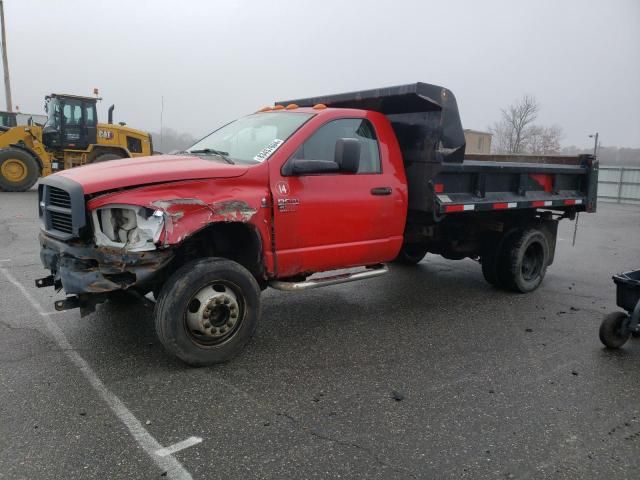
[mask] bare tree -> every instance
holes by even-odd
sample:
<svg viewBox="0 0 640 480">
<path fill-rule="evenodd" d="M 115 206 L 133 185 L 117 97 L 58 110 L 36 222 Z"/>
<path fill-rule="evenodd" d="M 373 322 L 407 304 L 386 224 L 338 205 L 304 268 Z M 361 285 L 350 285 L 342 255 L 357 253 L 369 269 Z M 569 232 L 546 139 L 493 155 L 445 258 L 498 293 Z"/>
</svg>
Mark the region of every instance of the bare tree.
<svg viewBox="0 0 640 480">
<path fill-rule="evenodd" d="M 528 128 L 525 137 L 525 151 L 532 154 L 545 155 L 557 153 L 561 150 L 560 141 L 563 135 L 562 129 L 559 125 L 555 125 L 548 127 L 533 125 Z"/>
<path fill-rule="evenodd" d="M 496 151 L 500 153 L 523 153 L 527 144 L 529 131 L 538 114 L 539 106 L 534 96 L 525 95 L 516 103 L 511 105 L 507 108 L 501 110 L 502 117 L 500 121 L 495 123 L 490 129 L 494 137 L 493 141 Z"/>
</svg>

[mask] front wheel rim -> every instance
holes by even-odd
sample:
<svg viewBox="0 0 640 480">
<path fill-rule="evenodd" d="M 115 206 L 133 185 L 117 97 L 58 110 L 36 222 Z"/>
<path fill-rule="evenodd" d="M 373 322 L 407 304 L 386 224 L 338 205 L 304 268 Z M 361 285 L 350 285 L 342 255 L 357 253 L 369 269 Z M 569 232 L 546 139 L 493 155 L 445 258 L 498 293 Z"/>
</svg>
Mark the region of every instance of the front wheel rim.
<svg viewBox="0 0 640 480">
<path fill-rule="evenodd" d="M 192 341 L 200 346 L 209 347 L 222 344 L 236 333 L 242 322 L 245 309 L 239 290 L 236 286 L 224 281 L 215 281 L 204 286 L 193 295 L 187 304 L 184 315 L 184 325 L 187 332 Z"/>
</svg>

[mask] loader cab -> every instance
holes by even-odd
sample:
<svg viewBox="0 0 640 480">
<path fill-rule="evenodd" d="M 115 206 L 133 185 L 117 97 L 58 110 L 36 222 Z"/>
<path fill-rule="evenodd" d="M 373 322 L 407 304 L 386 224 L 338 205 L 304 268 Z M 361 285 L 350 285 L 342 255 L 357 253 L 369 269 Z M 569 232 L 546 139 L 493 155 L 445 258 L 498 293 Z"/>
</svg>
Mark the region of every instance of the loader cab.
<svg viewBox="0 0 640 480">
<path fill-rule="evenodd" d="M 89 145 L 97 143 L 97 98 L 55 94 L 46 97 L 45 110 L 47 114 L 47 120 L 43 130 L 43 144 L 52 149 L 62 149 L 85 150 Z"/>
</svg>

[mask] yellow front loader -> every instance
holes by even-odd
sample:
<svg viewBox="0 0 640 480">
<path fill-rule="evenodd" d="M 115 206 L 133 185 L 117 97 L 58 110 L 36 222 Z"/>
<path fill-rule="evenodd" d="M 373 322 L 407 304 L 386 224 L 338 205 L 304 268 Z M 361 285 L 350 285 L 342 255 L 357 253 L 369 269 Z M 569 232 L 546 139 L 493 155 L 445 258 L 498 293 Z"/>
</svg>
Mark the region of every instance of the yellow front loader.
<svg viewBox="0 0 640 480">
<path fill-rule="evenodd" d="M 32 187 L 39 177 L 48 175 L 54 172 L 86 164 L 122 158 L 148 156 L 153 153 L 151 134 L 127 127 L 123 124 L 115 125 L 112 120 L 113 106 L 109 110 L 109 121 L 105 124 L 97 122 L 96 98 L 56 94 L 50 94 L 46 99 L 47 120 L 44 126 L 34 125 L 8 127 L 0 127 L 0 191 L 25 191 Z"/>
</svg>

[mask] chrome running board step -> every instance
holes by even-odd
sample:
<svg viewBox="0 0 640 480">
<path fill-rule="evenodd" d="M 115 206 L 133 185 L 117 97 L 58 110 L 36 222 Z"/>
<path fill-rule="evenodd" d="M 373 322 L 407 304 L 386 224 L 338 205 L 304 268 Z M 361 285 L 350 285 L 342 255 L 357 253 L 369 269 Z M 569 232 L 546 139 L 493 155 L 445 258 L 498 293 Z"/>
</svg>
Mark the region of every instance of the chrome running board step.
<svg viewBox="0 0 640 480">
<path fill-rule="evenodd" d="M 367 267 L 365 271 L 350 272 L 311 279 L 300 282 L 290 282 L 273 280 L 268 284 L 275 289 L 287 291 L 299 291 L 312 289 L 332 285 L 362 280 L 380 276 L 388 272 L 388 267 L 383 264 Z"/>
</svg>

